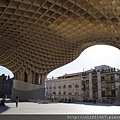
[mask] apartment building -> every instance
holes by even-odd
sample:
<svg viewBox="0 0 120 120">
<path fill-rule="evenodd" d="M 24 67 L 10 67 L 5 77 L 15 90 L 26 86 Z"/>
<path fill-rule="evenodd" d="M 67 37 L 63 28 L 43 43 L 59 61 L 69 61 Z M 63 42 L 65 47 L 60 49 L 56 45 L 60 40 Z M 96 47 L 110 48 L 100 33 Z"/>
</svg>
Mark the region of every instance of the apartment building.
<svg viewBox="0 0 120 120">
<path fill-rule="evenodd" d="M 95 99 L 99 102 L 106 102 L 111 103 L 115 100 L 117 96 L 120 83 L 120 71 L 116 69 L 106 65 L 100 65 L 102 66 L 97 66 L 93 69 L 83 72 L 70 74 L 66 74 L 57 78 L 47 79 L 46 84 L 46 94 L 47 98 L 51 98 L 52 95 L 54 95 L 54 97 L 58 99 L 63 98 L 68 98 L 66 99 L 72 98 L 76 100 L 83 101 L 91 101 Z"/>
<path fill-rule="evenodd" d="M 47 79 L 46 84 L 46 97 L 48 98 L 52 98 L 54 94 L 54 98 L 60 99 L 62 98 L 66 99 L 64 98 L 70 99 L 68 98 L 76 100 L 82 100 L 83 96 L 82 98 L 82 86 L 81 88 L 82 77 L 81 73 L 75 73 L 71 74 L 66 74 L 62 76 L 56 77 L 58 78 Z"/>
<path fill-rule="evenodd" d="M 89 92 L 90 97 L 88 98 L 92 99 L 96 99 L 100 102 L 107 102 L 111 103 L 114 102 L 117 96 L 118 90 L 120 83 L 120 72 L 118 71 L 115 70 L 117 69 L 104 65 L 103 66 L 99 66 L 95 67 L 94 71 L 93 69 L 91 73 L 89 73 L 89 88 L 90 86 L 89 90 L 90 94 Z"/>
</svg>

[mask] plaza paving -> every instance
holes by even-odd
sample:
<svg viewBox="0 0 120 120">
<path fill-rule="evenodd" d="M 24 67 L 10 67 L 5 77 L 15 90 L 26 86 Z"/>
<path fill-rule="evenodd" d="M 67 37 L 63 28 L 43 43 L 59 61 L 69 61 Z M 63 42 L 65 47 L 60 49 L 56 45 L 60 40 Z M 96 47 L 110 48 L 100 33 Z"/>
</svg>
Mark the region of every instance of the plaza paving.
<svg viewBox="0 0 120 120">
<path fill-rule="evenodd" d="M 30 114 L 120 114 L 120 106 L 114 106 L 110 104 L 106 104 L 96 103 L 97 104 L 91 103 L 85 103 L 81 102 L 75 103 L 53 103 L 45 104 L 41 104 L 30 102 L 19 102 L 19 107 L 16 108 L 14 102 L 6 102 L 6 106 L 0 106 L 0 114 Z"/>
</svg>

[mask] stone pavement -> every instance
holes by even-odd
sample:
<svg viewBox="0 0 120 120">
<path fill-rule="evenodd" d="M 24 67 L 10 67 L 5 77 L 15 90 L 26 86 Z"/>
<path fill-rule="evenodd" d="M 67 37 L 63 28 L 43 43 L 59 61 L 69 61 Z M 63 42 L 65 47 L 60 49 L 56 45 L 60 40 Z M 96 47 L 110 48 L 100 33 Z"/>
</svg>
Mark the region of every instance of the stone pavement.
<svg viewBox="0 0 120 120">
<path fill-rule="evenodd" d="M 8 114 L 20 114 L 18 115 L 23 114 L 120 114 L 120 106 L 114 106 L 110 104 L 106 104 L 96 103 L 97 104 L 91 103 L 86 103 L 82 102 L 74 103 L 57 103 L 41 104 L 29 102 L 19 102 L 19 105 L 16 109 L 15 104 L 14 102 L 6 102 L 6 106 L 0 106 L 0 113 L 1 115 Z"/>
</svg>

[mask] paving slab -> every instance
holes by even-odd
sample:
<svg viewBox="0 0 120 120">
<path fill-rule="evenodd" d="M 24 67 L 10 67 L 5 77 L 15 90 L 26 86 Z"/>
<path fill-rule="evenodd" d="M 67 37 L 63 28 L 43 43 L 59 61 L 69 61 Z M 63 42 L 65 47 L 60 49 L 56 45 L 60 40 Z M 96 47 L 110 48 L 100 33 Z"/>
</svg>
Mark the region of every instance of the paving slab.
<svg viewBox="0 0 120 120">
<path fill-rule="evenodd" d="M 78 102 L 76 103 L 53 103 L 45 104 L 41 104 L 30 102 L 19 102 L 19 105 L 16 109 L 16 106 L 14 102 L 5 102 L 6 106 L 0 106 L 0 114 L 120 114 L 120 106 L 114 106 L 111 104 L 107 104 L 95 103 L 97 104 L 91 103 Z"/>
</svg>

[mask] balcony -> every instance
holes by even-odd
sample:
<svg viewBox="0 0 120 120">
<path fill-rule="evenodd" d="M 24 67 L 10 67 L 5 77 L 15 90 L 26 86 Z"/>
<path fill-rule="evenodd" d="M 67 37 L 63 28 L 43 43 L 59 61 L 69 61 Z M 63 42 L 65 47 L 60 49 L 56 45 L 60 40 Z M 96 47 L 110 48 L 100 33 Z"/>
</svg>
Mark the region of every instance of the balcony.
<svg viewBox="0 0 120 120">
<path fill-rule="evenodd" d="M 76 83 L 75 88 L 78 88 L 80 86 L 77 84 Z"/>
<path fill-rule="evenodd" d="M 106 80 L 106 82 L 115 82 L 115 78 L 112 78 L 108 77 L 104 80 Z"/>
<path fill-rule="evenodd" d="M 85 91 L 86 90 L 85 86 L 82 86 L 82 91 Z"/>
<path fill-rule="evenodd" d="M 70 93 L 69 91 L 68 95 L 72 95 L 71 91 Z"/>
<path fill-rule="evenodd" d="M 75 92 L 75 95 L 79 95 L 79 92 Z"/>
<path fill-rule="evenodd" d="M 56 89 L 56 86 L 54 86 L 53 89 Z"/>
<path fill-rule="evenodd" d="M 61 89 L 61 86 L 58 86 L 59 89 Z"/>
<path fill-rule="evenodd" d="M 116 88 L 111 86 L 111 87 L 106 86 L 106 90 L 107 89 L 113 90 L 111 89 L 116 89 Z"/>
<path fill-rule="evenodd" d="M 93 79 L 92 82 L 93 83 L 97 83 L 98 82 L 97 79 Z"/>
<path fill-rule="evenodd" d="M 116 95 L 106 95 L 106 97 L 116 97 Z"/>
<path fill-rule="evenodd" d="M 56 92 L 53 92 L 54 95 L 56 95 Z"/>
<path fill-rule="evenodd" d="M 69 85 L 68 88 L 72 88 L 72 85 Z"/>
<path fill-rule="evenodd" d="M 98 89 L 98 87 L 93 87 L 93 89 Z"/>
<path fill-rule="evenodd" d="M 105 81 L 105 77 L 101 77 L 101 81 Z"/>
<path fill-rule="evenodd" d="M 61 92 L 59 92 L 58 95 L 61 95 Z"/>
<path fill-rule="evenodd" d="M 66 88 L 66 85 L 64 85 L 63 88 Z"/>
<path fill-rule="evenodd" d="M 83 79 L 82 84 L 85 84 L 85 81 Z"/>
</svg>

